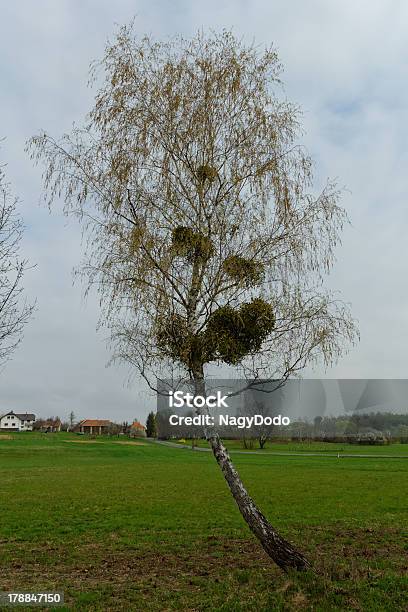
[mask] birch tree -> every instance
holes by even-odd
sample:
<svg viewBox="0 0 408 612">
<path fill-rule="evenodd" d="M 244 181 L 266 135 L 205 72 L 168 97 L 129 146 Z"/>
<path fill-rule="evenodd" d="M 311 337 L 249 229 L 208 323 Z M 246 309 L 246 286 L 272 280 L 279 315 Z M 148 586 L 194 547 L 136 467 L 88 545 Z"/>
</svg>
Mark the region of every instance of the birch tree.
<svg viewBox="0 0 408 612">
<path fill-rule="evenodd" d="M 23 329 L 33 311 L 33 305 L 29 305 L 24 299 L 22 281 L 28 262 L 19 256 L 20 247 L 23 230 L 22 222 L 17 212 L 17 199 L 12 195 L 4 173 L 4 169 L 0 165 L 0 366 L 7 362 L 22 339 Z"/>
<path fill-rule="evenodd" d="M 300 111 L 285 99 L 280 82 L 281 66 L 273 47 L 262 52 L 237 40 L 229 31 L 161 42 L 135 36 L 132 27 L 122 27 L 100 61 L 92 66 L 91 81 L 97 88 L 95 102 L 83 125 L 57 139 L 43 132 L 30 140 L 29 149 L 34 160 L 44 163 L 45 200 L 50 204 L 62 195 L 65 214 L 78 216 L 85 235 L 84 258 L 79 268 L 89 288 L 96 286 L 101 296 L 101 322 L 110 329 L 114 357 L 131 364 L 150 386 L 155 387 L 154 378 L 175 370 L 192 380 L 197 394 L 204 394 L 207 368 L 223 364 L 241 370 L 242 376 L 256 378 L 286 377 L 300 371 L 308 363 L 321 359 L 327 364 L 333 364 L 357 332 L 346 307 L 322 288 L 323 278 L 333 264 L 334 251 L 347 216 L 339 204 L 339 190 L 331 181 L 316 195 L 312 189 L 312 161 L 298 141 L 300 134 Z M 310 565 L 305 556 L 279 535 L 248 494 L 218 434 L 210 432 L 207 439 L 243 517 L 268 554 L 282 568 L 305 569 Z"/>
</svg>

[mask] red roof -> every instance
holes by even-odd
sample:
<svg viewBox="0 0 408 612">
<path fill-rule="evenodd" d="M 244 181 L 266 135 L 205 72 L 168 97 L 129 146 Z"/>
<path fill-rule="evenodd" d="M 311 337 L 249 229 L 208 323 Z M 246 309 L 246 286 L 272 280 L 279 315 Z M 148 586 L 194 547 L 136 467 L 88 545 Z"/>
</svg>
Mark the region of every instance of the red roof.
<svg viewBox="0 0 408 612">
<path fill-rule="evenodd" d="M 108 426 L 112 423 L 110 422 L 112 421 L 106 420 L 86 419 L 88 420 L 84 420 L 79 423 L 80 426 L 93 426 L 91 427 L 97 426 L 95 427 L 102 426 Z"/>
<path fill-rule="evenodd" d="M 131 427 L 137 429 L 142 429 L 144 430 L 145 428 L 139 421 L 135 420 L 132 424 Z"/>
</svg>

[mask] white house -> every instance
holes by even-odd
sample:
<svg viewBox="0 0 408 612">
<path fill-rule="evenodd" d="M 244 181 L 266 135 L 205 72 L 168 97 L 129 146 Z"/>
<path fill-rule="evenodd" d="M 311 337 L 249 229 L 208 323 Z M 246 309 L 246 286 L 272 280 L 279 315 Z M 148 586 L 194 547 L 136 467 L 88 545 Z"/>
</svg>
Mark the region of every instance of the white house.
<svg viewBox="0 0 408 612">
<path fill-rule="evenodd" d="M 27 413 L 15 413 L 11 411 L 0 417 L 0 430 L 7 431 L 30 431 L 33 429 L 33 425 L 35 421 L 35 415 Z"/>
</svg>

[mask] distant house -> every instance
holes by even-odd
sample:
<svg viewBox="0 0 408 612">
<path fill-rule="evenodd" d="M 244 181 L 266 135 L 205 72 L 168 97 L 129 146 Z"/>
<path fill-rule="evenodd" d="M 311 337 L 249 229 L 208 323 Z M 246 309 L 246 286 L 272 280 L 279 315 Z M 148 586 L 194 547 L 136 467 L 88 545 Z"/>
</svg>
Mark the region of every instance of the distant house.
<svg viewBox="0 0 408 612">
<path fill-rule="evenodd" d="M 130 435 L 136 437 L 146 437 L 146 428 L 138 421 L 136 420 L 135 419 L 130 427 Z"/>
<path fill-rule="evenodd" d="M 32 431 L 35 420 L 35 415 L 30 413 L 15 413 L 11 411 L 0 417 L 0 430 L 7 431 Z"/>
<path fill-rule="evenodd" d="M 82 433 L 91 434 L 95 434 L 100 435 L 109 433 L 109 430 L 112 425 L 111 421 L 109 420 L 86 419 L 81 421 L 76 427 L 75 430 Z"/>
<path fill-rule="evenodd" d="M 57 432 L 61 431 L 61 422 L 59 418 L 51 418 L 49 419 L 43 420 L 40 425 L 39 430 L 42 432 Z"/>
</svg>

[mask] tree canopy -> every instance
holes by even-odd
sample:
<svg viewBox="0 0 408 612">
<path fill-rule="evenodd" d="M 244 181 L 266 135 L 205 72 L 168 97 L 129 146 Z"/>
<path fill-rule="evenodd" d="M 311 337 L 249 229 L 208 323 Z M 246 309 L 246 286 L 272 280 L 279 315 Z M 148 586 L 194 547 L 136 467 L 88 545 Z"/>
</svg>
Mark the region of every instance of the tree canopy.
<svg viewBox="0 0 408 612">
<path fill-rule="evenodd" d="M 339 203 L 339 191 L 332 181 L 316 196 L 312 191 L 312 160 L 298 141 L 300 134 L 300 111 L 285 99 L 280 84 L 281 67 L 275 51 L 247 47 L 229 32 L 185 40 L 181 37 L 165 43 L 135 38 L 131 28 L 123 27 L 101 61 L 92 68 L 93 81 L 102 81 L 85 125 L 56 140 L 43 132 L 28 143 L 34 158 L 45 162 L 46 197 L 50 203 L 58 194 L 65 199 L 65 213 L 78 215 L 84 223 L 88 249 L 81 269 L 90 286 L 97 285 L 103 305 L 102 321 L 110 327 L 116 356 L 137 366 L 145 377 L 170 364 L 190 373 L 201 363 L 222 362 L 241 366 L 246 373 L 257 376 L 284 376 L 303 368 L 307 362 L 322 358 L 328 364 L 337 359 L 347 342 L 355 340 L 356 330 L 346 307 L 321 288 L 322 277 L 330 268 L 346 215 Z"/>
</svg>

